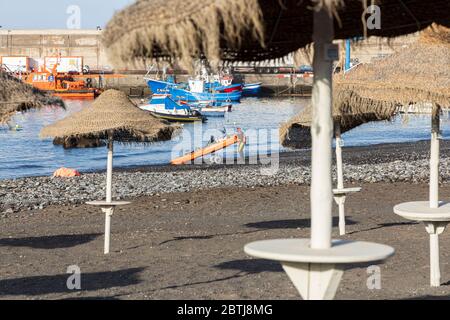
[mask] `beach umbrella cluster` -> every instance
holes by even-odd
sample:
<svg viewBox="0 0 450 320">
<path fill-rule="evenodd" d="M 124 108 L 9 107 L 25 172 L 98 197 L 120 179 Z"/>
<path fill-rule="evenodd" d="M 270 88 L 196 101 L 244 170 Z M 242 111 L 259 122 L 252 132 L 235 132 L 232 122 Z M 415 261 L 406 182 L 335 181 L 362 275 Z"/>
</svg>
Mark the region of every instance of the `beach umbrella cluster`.
<svg viewBox="0 0 450 320">
<path fill-rule="evenodd" d="M 442 226 L 447 224 L 450 220 L 450 208 L 439 202 L 439 154 L 440 114 L 443 107 L 449 108 L 450 103 L 450 28 L 434 24 L 421 32 L 417 42 L 382 60 L 373 63 L 361 65 L 344 74 L 339 74 L 334 77 L 334 93 L 335 129 L 339 130 L 340 125 L 347 131 L 365 122 L 381 120 L 388 120 L 399 112 L 417 111 L 430 113 L 431 117 L 430 168 L 429 202 L 413 202 L 399 205 L 394 208 L 394 212 L 408 219 L 424 221 L 430 234 L 430 265 L 431 273 L 430 282 L 432 286 L 440 286 L 439 255 L 438 234 L 443 231 Z M 283 145 L 298 148 L 310 147 L 310 139 L 306 133 L 310 130 L 311 112 L 307 109 L 283 125 L 280 131 L 280 140 Z M 352 92 L 359 98 L 342 101 L 339 97 L 347 95 Z M 352 124 L 348 126 L 339 119 L 339 115 L 349 118 Z M 367 117 L 361 108 L 362 104 L 367 111 L 373 110 L 373 114 Z M 358 109 L 361 113 L 355 114 L 354 108 Z M 339 149 L 338 141 L 335 148 Z M 338 165 L 338 171 L 343 169 Z M 441 228 L 436 227 L 437 223 Z"/>
<path fill-rule="evenodd" d="M 172 125 L 165 121 L 157 118 L 141 110 L 135 105 L 130 100 L 125 93 L 117 90 L 107 90 L 98 97 L 90 107 L 84 109 L 42 129 L 41 134 L 42 138 L 50 137 L 63 139 L 70 138 L 75 138 L 96 139 L 106 141 L 108 146 L 106 181 L 106 200 L 89 202 L 89 204 L 100 206 L 105 214 L 105 254 L 109 253 L 110 231 L 110 222 L 115 206 L 124 205 L 128 202 L 112 201 L 112 194 L 113 148 L 113 143 L 116 142 L 127 144 L 134 143 L 149 143 L 161 141 L 170 140 L 179 128 L 177 125 Z"/>
<path fill-rule="evenodd" d="M 323 0 L 316 1 L 222 0 L 183 1 L 173 0 L 160 1 L 140 0 L 115 15 L 105 30 L 103 40 L 114 62 L 121 64 L 152 59 L 178 59 L 187 67 L 194 58 L 202 57 L 213 61 L 257 61 L 280 58 L 314 42 L 313 68 L 315 73 L 312 96 L 311 128 L 312 164 L 311 199 L 311 239 L 282 239 L 261 241 L 245 245 L 245 252 L 257 257 L 279 261 L 303 297 L 307 299 L 333 298 L 342 275 L 344 264 L 384 260 L 394 253 L 393 248 L 379 244 L 356 241 L 331 240 L 332 197 L 331 158 L 333 128 L 332 105 L 332 65 L 337 56 L 338 48 L 332 43 L 333 39 L 342 39 L 365 35 L 374 35 L 393 37 L 418 31 L 438 21 L 449 26 L 448 14 L 450 3 L 444 0 L 425 1 L 413 0 L 397 2 L 379 0 L 373 2 L 383 11 L 383 27 L 367 29 L 364 23 L 367 11 L 367 1 Z"/>
<path fill-rule="evenodd" d="M 3 71 L 0 70 L 0 124 L 6 124 L 10 120 L 12 116 L 18 112 L 24 112 L 36 108 L 41 108 L 48 105 L 60 107 L 64 107 L 63 102 L 58 98 L 54 97 L 35 88 L 28 84 L 27 84 Z"/>
<path fill-rule="evenodd" d="M 450 27 L 448 16 L 450 4 L 447 0 L 405 0 L 401 1 L 379 0 L 372 1 L 362 0 L 313 0 L 295 1 L 265 0 L 195 0 L 191 1 L 173 0 L 141 0 L 134 3 L 127 8 L 115 14 L 104 30 L 103 41 L 110 59 L 116 65 L 133 65 L 140 62 L 147 63 L 149 59 L 178 61 L 185 67 L 191 67 L 191 60 L 201 57 L 207 58 L 212 63 L 217 62 L 260 61 L 272 59 L 280 59 L 291 53 L 312 43 L 314 12 L 311 8 L 323 8 L 334 16 L 334 39 L 346 39 L 366 35 L 393 37 L 418 31 L 428 26 L 435 20 Z M 382 13 L 382 27 L 367 29 L 363 23 L 367 6 L 372 4 L 377 5 Z"/>
</svg>

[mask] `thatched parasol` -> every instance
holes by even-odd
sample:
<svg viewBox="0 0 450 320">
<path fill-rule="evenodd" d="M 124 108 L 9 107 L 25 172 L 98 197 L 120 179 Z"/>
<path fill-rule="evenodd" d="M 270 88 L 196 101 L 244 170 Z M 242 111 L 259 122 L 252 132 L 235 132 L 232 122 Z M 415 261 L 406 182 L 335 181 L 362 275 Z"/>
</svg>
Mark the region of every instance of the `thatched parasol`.
<svg viewBox="0 0 450 320">
<path fill-rule="evenodd" d="M 162 1 L 140 0 L 116 15 L 108 25 L 104 34 L 104 42 L 114 63 L 125 63 L 139 59 L 168 57 L 183 60 L 185 67 L 192 59 L 205 57 L 210 60 L 243 61 L 257 61 L 282 57 L 314 41 L 313 69 L 315 73 L 312 96 L 312 123 L 311 128 L 312 144 L 311 193 L 311 239 L 286 239 L 255 242 L 245 246 L 245 252 L 256 257 L 279 261 L 303 297 L 307 299 L 320 299 L 333 298 L 343 272 L 343 264 L 385 260 L 394 253 L 393 247 L 357 241 L 331 241 L 333 198 L 331 172 L 332 114 L 332 66 L 337 50 L 332 43 L 332 39 L 359 36 L 367 33 L 390 37 L 401 35 L 421 30 L 433 22 L 439 21 L 446 25 L 450 24 L 448 16 L 450 4 L 447 0 L 410 0 L 396 1 L 380 0 L 371 2 L 380 6 L 383 17 L 381 29 L 365 30 L 364 4 L 368 1 L 349 0 L 285 1 L 271 0 L 224 0 Z"/>
<path fill-rule="evenodd" d="M 440 108 L 450 106 L 450 28 L 437 25 L 432 25 L 420 33 L 418 41 L 410 46 L 378 62 L 359 66 L 345 74 L 339 74 L 334 77 L 334 110 L 335 124 L 339 124 L 343 133 L 367 121 L 385 120 L 389 119 L 405 105 L 416 104 L 422 106 L 433 104 L 433 129 L 437 138 Z M 298 148 L 309 147 L 311 143 L 307 133 L 311 120 L 311 112 L 307 110 L 289 121 L 280 128 L 280 140 L 283 146 Z M 435 166 L 438 149 L 438 146 L 433 148 L 431 155 Z M 431 177 L 430 189 L 437 188 L 437 177 Z M 435 207 L 438 201 L 437 191 L 430 191 Z M 437 140 L 431 145 L 436 145 Z"/>
<path fill-rule="evenodd" d="M 124 143 L 131 143 L 138 142 L 149 143 L 159 141 L 170 140 L 176 127 L 158 119 L 146 112 L 141 110 L 134 105 L 124 93 L 117 90 L 107 90 L 96 99 L 91 108 L 86 108 L 44 128 L 41 132 L 41 137 L 84 137 L 90 139 L 95 139 L 112 140 Z"/>
<path fill-rule="evenodd" d="M 450 107 L 450 29 L 443 26 L 433 25 L 421 32 L 418 41 L 410 46 L 376 63 L 361 65 L 344 75 L 335 76 L 334 94 L 336 98 L 334 102 L 336 141 L 336 156 L 337 160 L 341 159 L 340 148 L 340 126 L 346 131 L 367 121 L 382 120 L 388 119 L 406 106 L 413 104 L 420 108 L 432 105 L 431 126 L 430 176 L 428 209 L 444 211 L 449 209 L 440 208 L 439 195 L 439 140 L 441 107 Z M 308 110 L 295 117 L 282 127 L 280 133 L 280 138 L 283 145 L 297 148 L 310 146 L 310 140 L 307 134 L 311 123 L 311 115 Z M 431 273 L 430 282 L 432 286 L 440 286 L 439 255 L 438 235 L 434 234 L 431 242 Z M 366 111 L 354 118 L 352 108 L 361 109 L 361 101 L 343 98 L 338 98 L 354 91 L 358 92 L 358 96 L 364 103 Z M 342 181 L 342 162 L 337 164 L 338 174 L 338 183 Z M 346 126 L 344 117 L 349 117 L 351 125 Z M 412 207 L 418 207 L 419 203 L 412 203 Z M 419 210 L 425 210 L 422 203 Z M 426 230 L 436 230 L 430 227 Z M 367 114 L 372 110 L 373 114 Z"/>
<path fill-rule="evenodd" d="M 349 72 L 335 75 L 333 79 L 333 115 L 335 122 L 340 124 L 342 133 L 370 121 L 388 120 L 398 112 L 404 105 L 416 104 L 420 107 L 430 103 L 448 106 L 450 101 L 450 29 L 442 26 L 433 25 L 420 33 L 418 41 L 410 46 L 382 60 L 372 63 L 360 65 Z M 281 126 L 280 133 L 280 141 L 283 146 L 295 148 L 307 148 L 311 146 L 311 141 L 305 131 L 309 131 L 311 119 L 311 110 L 306 109 Z"/>
<path fill-rule="evenodd" d="M 4 124 L 8 122 L 13 115 L 17 112 L 22 112 L 34 108 L 40 108 L 47 105 L 55 105 L 60 107 L 64 107 L 63 102 L 58 98 L 56 98 L 37 89 L 2 71 L 0 71 L 0 124 Z"/>
<path fill-rule="evenodd" d="M 363 98 L 351 90 L 334 90 L 333 95 L 333 106 L 332 113 L 335 129 L 339 126 L 340 133 L 344 133 L 364 123 L 375 121 L 389 120 L 398 112 L 398 104 L 395 102 L 390 102 L 375 100 L 368 98 Z M 312 110 L 310 106 L 308 107 L 280 126 L 280 142 L 283 146 L 296 149 L 311 148 L 311 134 L 310 134 L 312 118 Z"/>
<path fill-rule="evenodd" d="M 339 18 L 334 21 L 335 39 L 345 39 L 363 35 L 373 35 L 391 37 L 414 32 L 426 27 L 434 21 L 449 26 L 450 1 L 444 0 L 404 0 L 400 1 L 380 0 L 311 0 L 297 1 L 267 0 L 193 0 L 189 1 L 175 0 L 140 0 L 115 15 L 104 30 L 103 41 L 109 53 L 110 59 L 117 65 L 129 64 L 154 58 L 158 59 L 172 57 L 177 58 L 186 67 L 190 67 L 190 60 L 194 57 L 205 57 L 212 61 L 258 61 L 283 57 L 289 53 L 312 43 L 313 15 L 312 7 L 327 7 Z M 382 29 L 365 29 L 364 12 L 369 4 L 379 5 L 382 15 Z"/>
<path fill-rule="evenodd" d="M 336 143 L 335 154 L 336 152 L 337 184 L 336 189 L 333 188 L 334 198 L 339 208 L 339 225 L 340 235 L 345 235 L 345 209 L 344 205 L 347 194 L 349 194 L 360 191 L 360 188 L 344 188 L 342 154 L 342 145 L 341 134 L 367 122 L 373 121 L 390 120 L 396 113 L 399 105 L 395 102 L 380 101 L 361 97 L 351 90 L 334 90 L 333 95 L 333 107 L 332 112 L 334 131 Z M 280 142 L 283 146 L 298 149 L 311 147 L 311 134 L 312 110 L 309 106 L 280 127 Z"/>
<path fill-rule="evenodd" d="M 360 96 L 390 103 L 394 101 L 406 105 L 414 103 L 431 103 L 445 106 L 449 104 L 450 96 L 450 28 L 434 24 L 421 32 L 417 41 L 409 46 L 390 56 L 374 63 L 364 64 L 357 67 L 345 74 L 341 74 L 334 77 L 334 88 L 337 92 L 350 89 L 356 91 Z"/>
<path fill-rule="evenodd" d="M 105 254 L 109 252 L 109 242 L 110 220 L 115 205 L 125 204 L 112 202 L 112 178 L 113 156 L 113 141 L 124 143 L 148 143 L 167 140 L 170 140 L 175 132 L 179 127 L 158 119 L 135 106 L 124 93 L 116 90 L 107 90 L 98 97 L 94 102 L 92 107 L 84 109 L 57 122 L 42 129 L 40 137 L 80 138 L 108 140 L 107 174 L 106 185 L 106 202 L 91 203 L 91 204 L 104 206 L 106 218 L 105 229 Z"/>
</svg>

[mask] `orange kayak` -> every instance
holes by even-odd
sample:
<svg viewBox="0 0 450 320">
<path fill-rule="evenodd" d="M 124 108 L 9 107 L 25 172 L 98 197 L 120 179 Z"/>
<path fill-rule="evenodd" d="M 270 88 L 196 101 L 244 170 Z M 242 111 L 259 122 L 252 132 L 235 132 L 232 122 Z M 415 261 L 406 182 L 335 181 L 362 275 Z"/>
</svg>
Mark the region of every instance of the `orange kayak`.
<svg viewBox="0 0 450 320">
<path fill-rule="evenodd" d="M 217 151 L 239 142 L 237 134 L 232 136 L 221 140 L 215 143 L 209 145 L 201 149 L 197 150 L 185 155 L 178 158 L 171 160 L 171 164 L 175 165 L 179 165 L 189 163 L 195 159 L 203 156 Z"/>
</svg>

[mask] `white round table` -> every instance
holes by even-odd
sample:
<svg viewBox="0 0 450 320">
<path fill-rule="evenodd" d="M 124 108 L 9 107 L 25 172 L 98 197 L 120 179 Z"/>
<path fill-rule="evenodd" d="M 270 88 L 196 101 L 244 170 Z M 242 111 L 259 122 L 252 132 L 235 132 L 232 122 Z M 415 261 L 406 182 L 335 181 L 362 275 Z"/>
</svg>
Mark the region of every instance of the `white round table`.
<svg viewBox="0 0 450 320">
<path fill-rule="evenodd" d="M 384 260 L 393 255 L 395 251 L 392 247 L 385 245 L 368 242 L 344 240 L 333 240 L 331 248 L 325 249 L 314 249 L 310 247 L 310 239 L 276 239 L 253 242 L 248 244 L 244 247 L 244 251 L 248 254 L 255 257 L 271 260 L 279 261 L 297 289 L 304 299 L 332 299 L 334 296 L 343 273 L 343 264 L 361 263 Z"/>
<path fill-rule="evenodd" d="M 113 201 L 109 202 L 104 200 L 101 200 L 97 201 L 92 201 L 86 202 L 86 204 L 100 207 L 103 213 L 105 213 L 105 231 L 104 250 L 104 254 L 108 254 L 110 250 L 110 235 L 111 217 L 114 213 L 115 207 L 120 206 L 127 205 L 131 203 L 132 202 L 122 201 Z"/>
<path fill-rule="evenodd" d="M 346 197 L 348 194 L 355 193 L 361 191 L 361 187 L 354 187 L 352 188 L 339 188 L 333 189 L 333 193 L 334 199 L 339 209 L 339 231 L 340 235 L 344 235 L 346 232 L 345 227 L 346 229 L 345 216 L 345 203 Z"/>
<path fill-rule="evenodd" d="M 426 230 L 429 234 L 430 238 L 430 285 L 434 287 L 440 286 L 440 281 L 439 250 L 439 236 L 445 229 L 445 228 L 450 221 L 450 203 L 443 202 L 439 202 L 439 206 L 436 208 L 431 208 L 428 201 L 416 201 L 412 202 L 408 202 L 399 204 L 394 207 L 394 213 L 406 219 L 416 221 L 424 222 Z"/>
</svg>

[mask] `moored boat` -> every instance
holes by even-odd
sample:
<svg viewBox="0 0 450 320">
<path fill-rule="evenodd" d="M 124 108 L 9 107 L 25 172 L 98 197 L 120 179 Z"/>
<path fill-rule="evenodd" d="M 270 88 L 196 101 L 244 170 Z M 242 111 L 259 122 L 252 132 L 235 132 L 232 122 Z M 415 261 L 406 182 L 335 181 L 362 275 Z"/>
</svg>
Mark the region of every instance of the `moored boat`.
<svg viewBox="0 0 450 320">
<path fill-rule="evenodd" d="M 34 71 L 21 75 L 20 79 L 38 89 L 42 91 L 50 93 L 61 98 L 84 99 L 93 99 L 99 95 L 102 91 L 101 89 L 92 87 L 92 78 L 85 79 L 87 81 L 74 79 L 80 76 L 79 74 L 63 73 L 58 72 L 59 61 L 58 59 L 51 70 L 47 69 L 45 66 L 41 67 L 39 71 Z"/>
<path fill-rule="evenodd" d="M 151 79 L 146 79 L 149 87 L 154 94 L 169 94 L 176 100 L 182 100 L 190 102 L 205 101 L 232 102 L 239 102 L 242 94 L 241 90 L 235 90 L 228 92 L 221 92 L 211 88 L 212 92 L 205 90 L 205 82 L 202 80 L 191 80 L 187 83 L 175 83 L 166 81 Z M 235 85 L 230 85 L 230 91 Z"/>
<path fill-rule="evenodd" d="M 153 94 L 162 94 L 167 93 L 170 88 L 178 86 L 177 85 L 177 84 L 173 82 L 159 80 L 153 79 L 146 79 L 148 87 L 150 88 Z"/>
<path fill-rule="evenodd" d="M 212 101 L 210 100 L 221 102 L 239 102 L 241 98 L 242 93 L 239 91 L 235 91 L 227 93 L 228 92 L 216 92 L 212 93 L 206 92 L 194 92 L 182 89 L 174 88 L 170 88 L 169 92 L 175 100 L 182 100 L 190 102 L 205 101 Z"/>
<path fill-rule="evenodd" d="M 226 112 L 231 112 L 232 108 L 232 104 L 223 104 L 219 102 L 213 101 L 206 101 L 189 103 L 185 101 L 179 101 L 180 104 L 184 105 L 188 105 L 191 109 L 199 111 L 203 116 L 208 117 L 225 117 Z"/>
<path fill-rule="evenodd" d="M 242 92 L 243 92 L 243 95 L 250 96 L 258 95 L 261 93 L 262 83 L 263 82 L 256 82 L 258 83 L 254 83 L 244 84 Z"/>
<path fill-rule="evenodd" d="M 205 121 L 206 117 L 197 110 L 193 110 L 189 105 L 182 105 L 177 103 L 171 99 L 170 95 L 166 94 L 158 94 L 153 96 L 149 104 L 141 106 L 140 105 L 140 109 L 150 112 L 153 115 L 159 118 L 167 120 L 173 122 L 188 122 Z"/>
<path fill-rule="evenodd" d="M 222 85 L 220 83 L 214 82 L 216 83 L 210 83 L 206 86 L 217 92 L 228 93 L 236 91 L 242 91 L 243 87 L 243 85 L 242 84 L 238 84 Z"/>
</svg>

